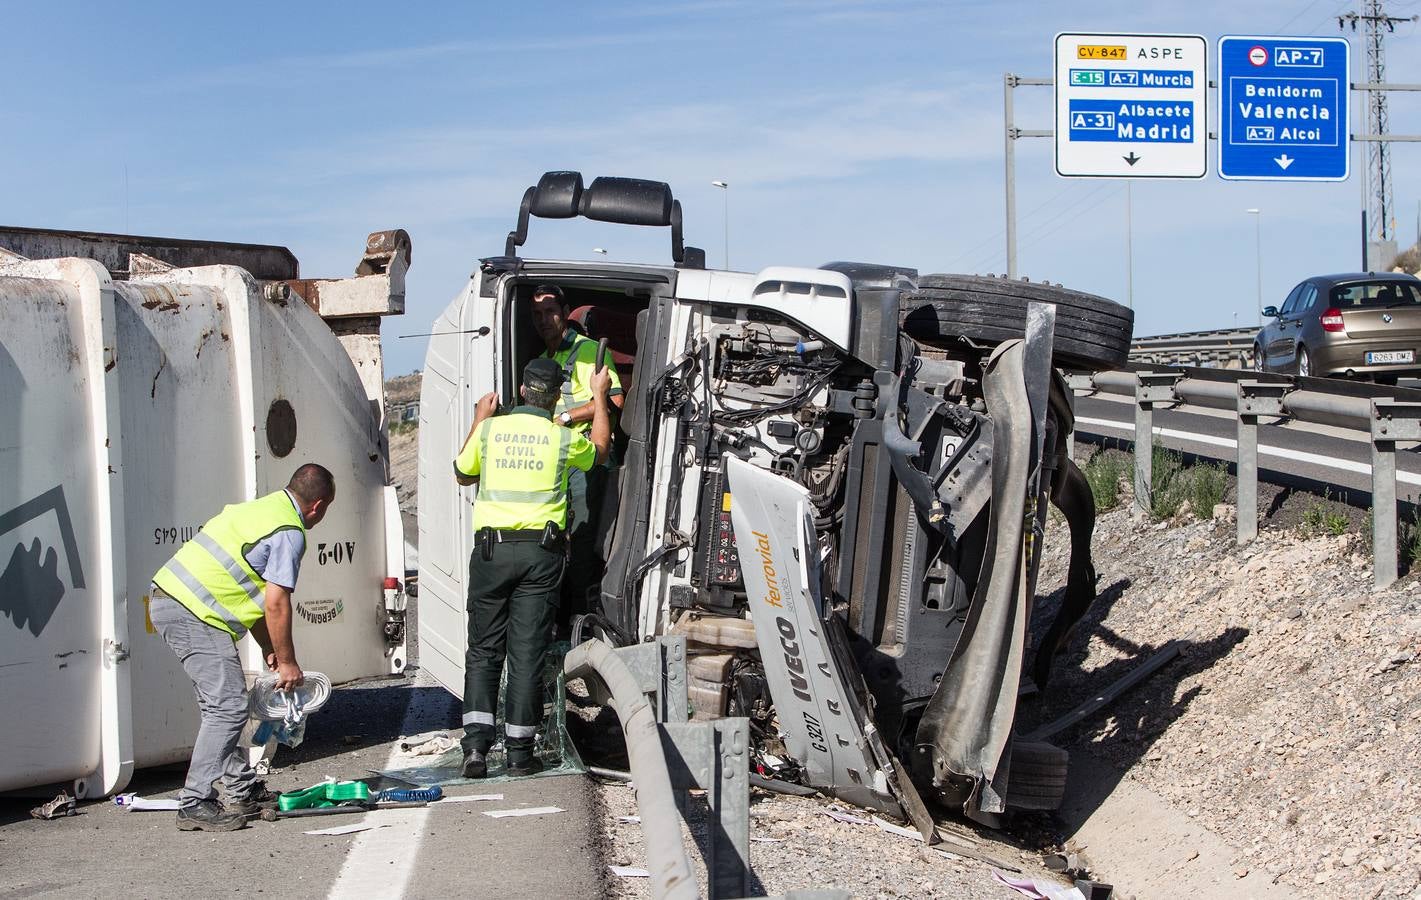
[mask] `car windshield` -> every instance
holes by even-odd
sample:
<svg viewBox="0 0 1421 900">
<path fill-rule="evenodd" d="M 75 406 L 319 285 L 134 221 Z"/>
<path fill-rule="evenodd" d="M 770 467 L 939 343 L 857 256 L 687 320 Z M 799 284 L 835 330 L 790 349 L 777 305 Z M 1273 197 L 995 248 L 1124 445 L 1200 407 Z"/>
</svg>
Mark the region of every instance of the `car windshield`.
<svg viewBox="0 0 1421 900">
<path fill-rule="evenodd" d="M 1421 295 L 1413 284 L 1407 282 L 1387 281 L 1376 281 L 1342 285 L 1333 288 L 1331 294 L 1331 305 L 1342 309 L 1377 308 L 1421 305 Z"/>
</svg>

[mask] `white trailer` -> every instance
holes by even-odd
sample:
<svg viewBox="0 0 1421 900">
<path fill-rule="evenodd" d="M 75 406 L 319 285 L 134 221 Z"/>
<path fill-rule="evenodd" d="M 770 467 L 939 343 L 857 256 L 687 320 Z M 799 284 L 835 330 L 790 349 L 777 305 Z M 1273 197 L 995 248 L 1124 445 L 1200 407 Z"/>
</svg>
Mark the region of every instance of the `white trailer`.
<svg viewBox="0 0 1421 900">
<path fill-rule="evenodd" d="M 148 619 L 149 582 L 156 569 L 221 507 L 281 488 L 297 465 L 317 460 L 335 473 L 338 497 L 324 523 L 312 531 L 295 599 L 294 639 L 302 665 L 340 682 L 404 669 L 403 598 L 387 579 L 404 577 L 403 534 L 388 467 L 381 403 L 378 346 L 359 325 L 344 329 L 349 350 L 299 293 L 318 284 L 324 297 L 366 295 L 366 305 L 342 314 L 372 317 L 401 311 L 408 238 L 387 270 L 339 282 L 295 281 L 294 264 L 284 279 L 261 281 L 232 264 L 176 268 L 135 252 L 122 281 L 93 258 L 29 259 L 0 248 L 0 722 L 0 791 L 73 780 L 79 797 L 108 794 L 124 788 L 134 768 L 180 761 L 188 756 L 199 723 L 191 685 Z M 244 667 L 253 675 L 264 667 L 251 638 L 242 641 Z"/>
</svg>

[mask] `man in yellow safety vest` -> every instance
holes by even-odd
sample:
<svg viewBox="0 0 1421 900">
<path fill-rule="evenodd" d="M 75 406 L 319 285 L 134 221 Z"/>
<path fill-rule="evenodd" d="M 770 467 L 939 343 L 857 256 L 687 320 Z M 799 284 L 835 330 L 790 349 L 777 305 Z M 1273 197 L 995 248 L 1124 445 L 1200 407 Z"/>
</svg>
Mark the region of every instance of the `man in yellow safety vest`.
<svg viewBox="0 0 1421 900">
<path fill-rule="evenodd" d="M 497 416 L 498 398 L 493 392 L 478 401 L 473 425 L 454 464 L 456 481 L 462 485 L 479 484 L 473 515 L 476 545 L 469 564 L 468 628 L 463 705 L 463 777 L 480 778 L 487 774 L 486 756 L 496 737 L 495 714 L 500 678 L 506 658 L 505 741 L 508 775 L 529 775 L 543 768 L 534 754 L 534 741 L 542 716 L 542 674 L 566 561 L 567 483 L 570 470 L 584 471 L 605 460 L 611 444 L 607 394 L 610 379 L 605 369 L 590 375 L 593 410 L 590 438 L 554 422 L 551 412 L 559 399 L 563 373 L 556 361 L 539 357 L 525 366 L 520 392 L 525 404 Z"/>
<path fill-rule="evenodd" d="M 301 686 L 304 677 L 293 648 L 291 598 L 306 545 L 306 530 L 321 522 L 335 496 L 335 480 L 327 468 L 310 462 L 296 470 L 286 488 L 245 503 L 228 505 L 180 548 L 154 576 L 148 615 L 162 638 L 177 655 L 194 686 L 202 717 L 176 819 L 180 830 L 230 831 L 238 829 L 276 798 L 260 784 L 237 745 L 248 716 L 248 697 L 236 641 L 249 631 L 261 647 L 268 666 L 277 674 L 278 689 Z M 221 780 L 227 800 L 220 803 L 213 782 Z"/>
<path fill-rule="evenodd" d="M 533 289 L 532 312 L 535 330 L 546 346 L 544 357 L 556 362 L 564 372 L 561 393 L 553 412 L 558 423 L 586 435 L 592 425 L 594 413 L 594 392 L 590 382 L 596 363 L 598 342 L 583 335 L 569 325 L 569 304 L 558 285 L 540 284 Z M 569 528 L 569 564 L 564 594 L 566 603 L 559 621 L 563 623 L 574 614 L 588 611 L 587 593 L 600 583 L 604 564 L 600 551 L 598 527 L 610 473 L 607 466 L 599 464 L 585 472 L 575 469 L 569 476 L 570 523 Z M 613 416 L 623 407 L 624 393 L 614 364 L 609 358 L 605 363 L 609 379 L 608 398 Z"/>
</svg>

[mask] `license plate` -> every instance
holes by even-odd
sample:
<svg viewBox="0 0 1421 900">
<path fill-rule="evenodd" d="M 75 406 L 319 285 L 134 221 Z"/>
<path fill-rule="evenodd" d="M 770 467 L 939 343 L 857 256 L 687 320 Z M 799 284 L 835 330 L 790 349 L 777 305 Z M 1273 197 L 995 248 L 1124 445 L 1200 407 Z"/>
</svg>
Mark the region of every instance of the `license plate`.
<svg viewBox="0 0 1421 900">
<path fill-rule="evenodd" d="M 1403 351 L 1392 351 L 1370 352 L 1365 355 L 1367 364 L 1413 363 L 1414 359 L 1414 351 L 1407 350 Z"/>
</svg>

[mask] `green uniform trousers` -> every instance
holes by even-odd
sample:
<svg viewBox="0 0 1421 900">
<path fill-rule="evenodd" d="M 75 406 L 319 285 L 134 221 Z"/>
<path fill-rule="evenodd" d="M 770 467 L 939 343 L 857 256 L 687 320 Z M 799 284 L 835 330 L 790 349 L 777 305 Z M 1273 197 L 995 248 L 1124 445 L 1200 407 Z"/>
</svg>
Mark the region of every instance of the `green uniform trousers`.
<svg viewBox="0 0 1421 900">
<path fill-rule="evenodd" d="M 610 470 L 604 465 L 595 465 L 586 472 L 575 468 L 569 473 L 568 493 L 571 528 L 569 536 L 569 561 L 567 578 L 563 587 L 564 605 L 560 622 L 565 623 L 569 616 L 590 611 L 596 604 L 589 604 L 587 598 L 589 590 L 599 586 L 604 572 L 605 562 L 602 558 L 602 535 L 599 530 L 602 508 Z"/>
<path fill-rule="evenodd" d="M 495 543 L 490 559 L 485 560 L 477 546 L 471 558 L 468 597 L 468 633 L 463 704 L 464 750 L 487 752 L 496 739 L 495 716 L 501 673 L 507 660 L 507 692 L 505 700 L 505 743 L 510 761 L 527 760 L 532 756 L 534 739 L 543 717 L 543 671 L 565 563 L 562 547 L 550 550 L 533 541 Z"/>
</svg>

